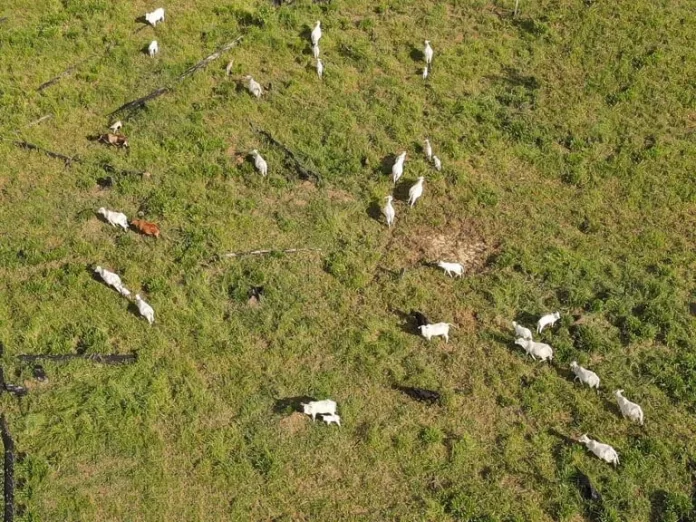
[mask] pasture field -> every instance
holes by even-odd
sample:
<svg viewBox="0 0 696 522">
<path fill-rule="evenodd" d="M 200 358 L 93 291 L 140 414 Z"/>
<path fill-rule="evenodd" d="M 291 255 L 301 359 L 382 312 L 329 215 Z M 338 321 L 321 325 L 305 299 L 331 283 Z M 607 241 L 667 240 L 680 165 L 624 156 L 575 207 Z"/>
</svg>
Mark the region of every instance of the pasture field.
<svg viewBox="0 0 696 522">
<path fill-rule="evenodd" d="M 22 400 L 3 392 L 0 403 L 22 457 L 15 466 L 19 521 L 623 521 L 682 522 L 696 520 L 696 50 L 696 14 L 690 1 L 522 0 L 515 19 L 512 0 L 338 0 L 275 5 L 269 0 L 130 2 L 102 0 L 5 0 L 0 6 L 0 333 L 5 380 L 30 388 Z M 558 310 L 562 320 L 539 337 L 556 350 L 552 365 L 533 361 L 514 342 L 511 320 L 533 327 L 539 315 Z M 137 353 L 137 363 L 115 366 L 83 361 L 43 363 L 50 381 L 39 384 L 18 354 L 68 354 Z M 143 294 L 156 311 L 156 323 L 151 328 L 118 293 L 93 279 L 90 271 L 97 263 L 119 273 L 128 289 Z M 292 399 L 305 396 L 337 400 L 343 427 L 326 426 L 293 412 Z M 94 214 L 102 206 L 159 223 L 163 235 L 156 239 L 112 228 Z M 387 162 L 406 149 L 404 181 L 396 185 L 396 226 L 388 230 L 378 212 L 392 188 Z M 415 336 L 410 310 L 456 325 L 449 344 Z M 573 441 L 583 434 L 615 446 L 622 462 L 614 469 Z M 115 119 L 123 119 L 131 148 L 122 152 L 87 138 L 105 132 Z M 619 387 L 646 412 L 643 428 L 621 418 L 612 394 Z M 322 177 L 305 179 L 257 129 L 268 131 Z M 603 379 L 598 393 L 573 381 L 568 365 L 575 359 Z M 322 20 L 323 81 L 316 76 L 308 35 L 316 20 Z M 182 82 L 175 79 L 189 67 L 240 35 L 240 44 Z M 164 85 L 173 90 L 133 112 L 109 116 L 117 107 Z M 440 405 L 421 404 L 393 389 L 396 384 L 440 391 Z M 60 160 L 14 146 L 20 139 L 82 160 L 67 166 Z M 453 280 L 427 263 L 441 259 L 466 263 L 465 277 Z M 300 247 L 322 251 L 225 258 L 224 253 Z M 425 176 L 425 194 L 414 208 L 407 208 L 404 195 L 418 176 Z M 245 154 L 257 148 L 269 163 L 269 177 L 261 179 Z M 166 22 L 148 28 L 135 19 L 161 5 L 166 9 Z M 445 167 L 438 173 L 423 158 L 422 143 L 427 136 Z M 424 39 L 436 50 L 431 78 L 421 79 Z M 270 90 L 257 101 L 240 84 L 248 73 Z M 246 303 L 250 286 L 265 286 L 260 307 Z M 583 495 L 585 475 L 603 496 L 594 502 Z M 36 87 L 72 66 L 68 74 L 41 92 Z M 161 50 L 154 59 L 142 52 L 155 37 Z M 105 172 L 103 164 L 150 174 Z"/>
</svg>

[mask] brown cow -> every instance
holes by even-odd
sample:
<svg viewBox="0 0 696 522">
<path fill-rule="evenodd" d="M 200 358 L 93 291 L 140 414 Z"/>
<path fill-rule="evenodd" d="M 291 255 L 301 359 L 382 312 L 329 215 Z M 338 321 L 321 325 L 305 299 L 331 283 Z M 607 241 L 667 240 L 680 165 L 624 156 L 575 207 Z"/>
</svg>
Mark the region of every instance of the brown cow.
<svg viewBox="0 0 696 522">
<path fill-rule="evenodd" d="M 112 145 L 121 148 L 128 148 L 128 140 L 124 135 L 107 133 L 98 137 L 98 141 L 99 141 L 108 145 Z"/>
<path fill-rule="evenodd" d="M 139 232 L 145 235 L 152 236 L 158 238 L 160 234 L 160 230 L 157 224 L 143 220 L 134 220 L 129 224 Z"/>
</svg>

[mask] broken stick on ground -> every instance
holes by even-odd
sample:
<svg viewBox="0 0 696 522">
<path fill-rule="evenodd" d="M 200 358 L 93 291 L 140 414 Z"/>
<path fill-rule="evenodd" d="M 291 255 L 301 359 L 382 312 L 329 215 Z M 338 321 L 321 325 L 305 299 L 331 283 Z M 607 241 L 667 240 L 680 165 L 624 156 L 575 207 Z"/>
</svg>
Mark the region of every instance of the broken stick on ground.
<svg viewBox="0 0 696 522">
<path fill-rule="evenodd" d="M 137 358 L 135 354 L 66 354 L 62 355 L 18 355 L 17 357 L 24 362 L 33 362 L 39 360 L 47 360 L 57 362 L 67 361 L 77 359 L 82 359 L 107 364 L 115 364 L 134 363 Z"/>
<path fill-rule="evenodd" d="M 215 52 L 189 68 L 176 78 L 174 82 L 180 82 L 193 74 L 197 71 L 206 67 L 208 64 L 221 56 L 221 54 L 233 48 L 243 39 L 241 35 L 231 42 L 221 47 Z M 120 112 L 133 109 L 137 109 L 143 107 L 145 103 L 173 90 L 172 86 L 165 86 L 157 89 L 140 98 L 127 102 L 109 114 L 110 116 Z"/>
<path fill-rule="evenodd" d="M 318 248 L 290 248 L 292 249 L 279 250 L 265 249 L 243 252 L 234 252 L 221 255 L 224 258 L 240 257 L 245 256 L 255 255 L 278 254 L 306 252 L 321 252 L 322 250 Z"/>
<path fill-rule="evenodd" d="M 13 522 L 14 516 L 14 491 L 15 487 L 14 478 L 15 446 L 8 427 L 4 413 L 0 417 L 0 433 L 2 438 L 4 449 L 4 522 Z"/>
</svg>

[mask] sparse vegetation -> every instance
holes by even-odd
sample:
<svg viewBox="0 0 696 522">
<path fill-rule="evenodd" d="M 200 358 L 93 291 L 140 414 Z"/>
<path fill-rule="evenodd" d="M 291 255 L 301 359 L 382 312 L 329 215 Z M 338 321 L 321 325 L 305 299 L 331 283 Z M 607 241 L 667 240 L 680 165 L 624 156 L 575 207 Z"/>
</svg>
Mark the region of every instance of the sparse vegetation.
<svg viewBox="0 0 696 522">
<path fill-rule="evenodd" d="M 431 521 L 684 521 L 696 519 L 696 370 L 695 137 L 696 17 L 690 2 L 522 2 L 514 18 L 515 2 L 442 2 L 403 0 L 274 3 L 270 0 L 167 2 L 167 20 L 153 28 L 134 20 L 160 5 L 99 0 L 8 0 L 0 8 L 0 338 L 5 346 L 0 362 L 8 381 L 30 388 L 21 401 L 5 392 L 0 398 L 16 447 L 17 521 L 395 520 Z M 561 320 L 539 338 L 554 348 L 553 364 L 534 363 L 514 342 L 512 319 L 532 329 L 540 314 L 561 310 Z M 41 361 L 49 382 L 38 383 L 17 355 L 78 353 L 138 353 L 136 364 L 101 365 L 91 360 Z M 116 292 L 91 278 L 96 264 L 117 272 L 126 286 L 154 306 L 157 321 L 151 328 Z M 327 426 L 291 413 L 297 397 L 334 398 L 343 427 Z M 94 214 L 102 206 L 159 224 L 159 239 L 111 228 Z M 449 344 L 422 339 L 408 316 L 412 309 L 455 326 Z M 396 223 L 390 231 L 379 210 L 392 188 L 391 163 L 402 150 L 409 151 L 402 180 L 395 188 Z M 621 463 L 615 470 L 573 441 L 583 433 L 617 448 Z M 610 392 L 620 387 L 644 408 L 644 428 L 623 419 Z M 105 133 L 116 119 L 123 119 L 128 151 L 88 140 Z M 574 360 L 601 376 L 600 393 L 573 382 L 568 364 Z M 308 36 L 316 20 L 322 20 L 323 81 L 317 77 Z M 107 116 L 121 105 L 165 85 L 172 89 L 140 109 Z M 414 401 L 394 386 L 418 387 L 441 394 L 435 405 Z M 241 35 L 242 41 L 181 82 L 188 68 Z M 449 278 L 429 262 L 459 261 L 469 267 L 463 278 Z M 414 208 L 407 208 L 408 188 L 423 175 L 427 190 Z M 421 79 L 425 38 L 436 50 L 429 80 Z M 421 148 L 427 136 L 444 167 L 440 173 L 426 162 Z M 65 162 L 14 144 L 21 140 L 81 161 Z M 266 179 L 257 174 L 248 153 L 257 148 L 270 166 Z M 248 94 L 241 78 L 250 73 L 265 89 L 261 100 Z M 274 253 L 224 258 L 224 253 L 271 249 Z M 250 287 L 265 289 L 257 306 L 248 306 Z M 156 37 L 161 51 L 151 59 L 143 50 Z M 589 481 L 602 497 L 591 499 Z M 290 248 L 322 249 L 282 254 Z"/>
</svg>

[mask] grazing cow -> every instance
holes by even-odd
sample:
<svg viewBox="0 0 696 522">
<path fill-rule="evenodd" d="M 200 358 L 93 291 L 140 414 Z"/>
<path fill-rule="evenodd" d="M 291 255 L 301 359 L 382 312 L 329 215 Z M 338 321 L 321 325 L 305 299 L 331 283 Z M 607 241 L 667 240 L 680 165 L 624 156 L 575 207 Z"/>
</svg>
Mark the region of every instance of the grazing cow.
<svg viewBox="0 0 696 522">
<path fill-rule="evenodd" d="M 418 327 L 421 333 L 421 335 L 429 341 L 434 337 L 443 336 L 448 344 L 449 339 L 449 330 L 452 325 L 448 323 L 435 323 L 433 324 L 429 324 Z"/>
<path fill-rule="evenodd" d="M 128 230 L 128 219 L 126 215 L 122 213 L 108 210 L 102 207 L 97 210 L 97 213 L 103 216 L 107 222 L 113 226 L 121 226 L 124 230 Z"/>
<path fill-rule="evenodd" d="M 570 369 L 575 375 L 575 379 L 578 379 L 581 383 L 586 384 L 591 388 L 599 389 L 600 380 L 597 374 L 578 365 L 577 361 L 572 361 L 570 365 Z"/>
<path fill-rule="evenodd" d="M 120 119 L 113 124 L 113 125 L 109 127 L 112 132 L 115 133 L 119 131 L 122 127 L 123 125 Z"/>
<path fill-rule="evenodd" d="M 423 69 L 422 75 L 422 79 L 425 80 L 428 78 L 429 74 L 429 69 L 427 65 L 425 65 Z"/>
<path fill-rule="evenodd" d="M 154 27 L 156 26 L 158 22 L 164 22 L 165 18 L 165 12 L 163 8 L 158 8 L 152 12 L 144 14 L 146 21 Z"/>
<path fill-rule="evenodd" d="M 317 21 L 315 26 L 312 31 L 310 36 L 311 40 L 312 46 L 318 46 L 319 40 L 321 39 L 322 35 L 321 25 L 320 21 Z"/>
<path fill-rule="evenodd" d="M 546 314 L 540 318 L 537 324 L 537 333 L 541 333 L 543 329 L 547 326 L 553 327 L 556 321 L 560 318 L 560 312 L 554 312 L 556 313 Z"/>
<path fill-rule="evenodd" d="M 530 330 L 520 325 L 514 321 L 512 323 L 515 330 L 515 333 L 518 338 L 529 339 L 527 340 L 532 340 L 532 334 Z"/>
<path fill-rule="evenodd" d="M 643 425 L 644 419 L 643 409 L 637 404 L 630 401 L 623 396 L 623 390 L 616 390 L 615 395 L 619 407 L 623 416 L 624 417 Z"/>
<path fill-rule="evenodd" d="M 312 46 L 312 52 L 314 59 L 319 59 L 320 53 L 320 49 L 318 44 Z"/>
<path fill-rule="evenodd" d="M 424 150 L 427 160 L 430 161 L 432 160 L 433 153 L 431 145 L 429 139 L 425 139 L 425 145 Z"/>
<path fill-rule="evenodd" d="M 160 230 L 157 224 L 143 220 L 134 220 L 129 224 L 139 232 L 145 235 L 149 236 L 153 236 L 158 238 L 160 234 Z"/>
<path fill-rule="evenodd" d="M 148 303 L 143 300 L 139 294 L 136 294 L 135 297 L 136 305 L 140 313 L 148 322 L 151 326 L 154 322 L 154 310 Z"/>
<path fill-rule="evenodd" d="M 158 41 L 154 40 L 149 44 L 148 49 L 148 54 L 150 57 L 154 57 L 159 51 Z"/>
<path fill-rule="evenodd" d="M 98 136 L 98 141 L 105 144 L 114 146 L 120 148 L 128 148 L 129 146 L 127 138 L 125 136 L 116 134 L 106 133 Z"/>
<path fill-rule="evenodd" d="M 317 59 L 316 67 L 317 73 L 320 79 L 323 77 L 323 71 L 324 69 L 322 61 L 319 59 Z"/>
<path fill-rule="evenodd" d="M 441 268 L 445 271 L 445 274 L 454 277 L 454 275 L 461 277 L 463 275 L 464 267 L 459 263 L 455 262 L 451 262 L 439 261 L 436 265 Z"/>
<path fill-rule="evenodd" d="M 433 50 L 428 40 L 425 40 L 424 43 L 425 44 L 424 51 L 424 55 L 426 63 L 426 64 L 430 65 L 432 63 L 433 57 Z"/>
<path fill-rule="evenodd" d="M 314 422 L 316 415 L 332 415 L 336 414 L 337 407 L 336 402 L 329 400 L 323 400 L 319 401 L 312 401 L 308 403 L 302 403 L 303 413 L 311 416 Z"/>
<path fill-rule="evenodd" d="M 595 440 L 588 438 L 586 434 L 583 434 L 578 440 L 579 443 L 585 444 L 587 448 L 599 458 L 608 463 L 614 464 L 615 466 L 619 464 L 619 458 L 618 454 L 614 448 L 607 444 L 601 443 Z"/>
<path fill-rule="evenodd" d="M 535 361 L 537 357 L 541 359 L 541 361 L 552 360 L 553 356 L 553 352 L 550 345 L 543 343 L 535 342 L 529 339 L 517 338 L 514 344 L 521 346 Z"/>
<path fill-rule="evenodd" d="M 404 167 L 404 163 L 406 158 L 406 152 L 404 151 L 397 157 L 393 166 L 392 167 L 392 175 L 394 184 L 398 183 L 397 182 L 403 174 Z"/>
<path fill-rule="evenodd" d="M 441 161 L 438 156 L 433 156 L 433 162 L 434 166 L 437 171 L 441 171 L 442 169 L 442 165 Z"/>
<path fill-rule="evenodd" d="M 97 266 L 94 271 L 97 273 L 108 286 L 111 286 L 115 289 L 122 295 L 126 297 L 130 297 L 131 293 L 123 284 L 119 276 L 114 273 L 102 268 L 101 266 Z"/>
<path fill-rule="evenodd" d="M 424 177 L 420 176 L 417 181 L 409 190 L 409 198 L 408 203 L 409 201 L 410 206 L 414 206 L 416 202 L 422 195 L 423 191 Z"/>
<path fill-rule="evenodd" d="M 254 96 L 258 98 L 262 97 L 263 91 L 261 85 L 257 82 L 249 75 L 248 75 L 243 78 L 247 81 L 247 88 L 250 93 Z"/>
<path fill-rule="evenodd" d="M 256 149 L 251 151 L 251 154 L 254 160 L 255 167 L 260 174 L 265 177 L 268 171 L 268 167 L 267 163 L 264 159 L 259 153 Z"/>
<path fill-rule="evenodd" d="M 335 414 L 331 414 L 329 415 L 324 415 L 323 414 L 322 419 L 327 425 L 331 425 L 333 423 L 339 426 L 340 428 L 341 424 L 341 420 L 339 415 Z"/>
<path fill-rule="evenodd" d="M 390 228 L 394 222 L 395 216 L 395 210 L 392 204 L 393 196 L 386 196 L 387 203 L 383 209 L 383 214 L 385 215 L 386 221 Z"/>
</svg>

